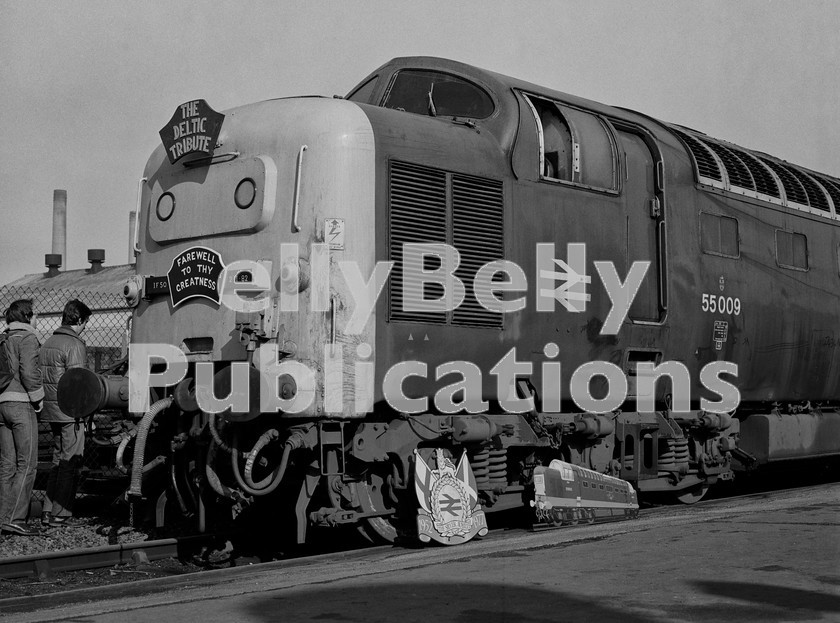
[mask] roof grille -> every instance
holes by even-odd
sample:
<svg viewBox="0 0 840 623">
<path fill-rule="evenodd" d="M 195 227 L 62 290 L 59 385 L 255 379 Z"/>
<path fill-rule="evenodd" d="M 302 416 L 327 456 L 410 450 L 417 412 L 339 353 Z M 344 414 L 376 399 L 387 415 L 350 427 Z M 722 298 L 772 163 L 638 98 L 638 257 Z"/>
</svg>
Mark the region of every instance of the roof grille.
<svg viewBox="0 0 840 623">
<path fill-rule="evenodd" d="M 405 311 L 403 304 L 403 290 L 405 283 L 419 282 L 420 274 L 403 274 L 403 245 L 407 243 L 445 243 L 447 238 L 446 215 L 446 174 L 442 171 L 395 161 L 390 165 L 389 190 L 389 230 L 390 234 L 389 249 L 390 258 L 395 264 L 390 276 L 389 299 L 389 319 L 444 324 L 446 320 L 446 312 Z M 427 286 L 423 294 L 423 298 L 437 298 L 442 294 Z"/>
<path fill-rule="evenodd" d="M 453 311 L 452 324 L 488 327 L 502 327 L 502 314 L 488 311 L 475 298 L 473 287 L 474 275 L 479 268 L 490 261 L 502 259 L 504 255 L 503 240 L 504 225 L 502 183 L 496 180 L 452 174 L 453 233 L 453 243 L 460 253 L 460 264 L 455 273 L 464 283 L 466 291 L 463 303 Z"/>
<path fill-rule="evenodd" d="M 749 169 L 755 184 L 755 190 L 759 193 L 776 198 L 780 198 L 780 190 L 772 174 L 769 170 L 758 158 L 747 152 L 729 147 L 732 152 L 738 155 L 741 160 Z"/>
<path fill-rule="evenodd" d="M 830 196 L 834 204 L 835 213 L 840 214 L 840 183 L 825 177 L 817 177 L 818 180 L 826 190 Z"/>
<path fill-rule="evenodd" d="M 809 205 L 806 190 L 799 181 L 787 168 L 776 162 L 767 158 L 761 157 L 761 161 L 768 165 L 780 178 L 784 187 L 788 202 L 792 201 L 807 206 Z"/>
<path fill-rule="evenodd" d="M 818 209 L 823 211 L 830 212 L 830 207 L 824 193 L 818 184 L 809 176 L 801 171 L 790 166 L 785 166 L 802 184 L 806 191 L 810 207 Z"/>
<path fill-rule="evenodd" d="M 688 134 L 673 127 L 669 128 L 682 139 L 689 149 L 693 156 L 700 176 L 718 181 L 722 181 L 722 175 L 715 159 L 708 148 L 695 138 Z"/>
<path fill-rule="evenodd" d="M 751 190 L 756 189 L 752 176 L 748 168 L 735 153 L 728 148 L 720 144 L 707 140 L 702 141 L 718 155 L 723 163 L 728 175 L 730 185 Z"/>
</svg>

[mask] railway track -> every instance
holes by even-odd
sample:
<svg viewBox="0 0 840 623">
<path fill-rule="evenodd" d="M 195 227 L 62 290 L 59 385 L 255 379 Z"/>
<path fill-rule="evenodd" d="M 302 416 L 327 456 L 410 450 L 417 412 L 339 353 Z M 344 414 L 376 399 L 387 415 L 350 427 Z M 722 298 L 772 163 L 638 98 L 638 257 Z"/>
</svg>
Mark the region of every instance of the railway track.
<svg viewBox="0 0 840 623">
<path fill-rule="evenodd" d="M 182 558 L 192 552 L 219 539 L 220 535 L 197 535 L 146 541 L 135 543 L 121 544 L 37 554 L 0 559 L 0 579 L 5 579 L 32 576 L 44 578 L 58 572 L 65 572 L 107 567 L 130 563 L 148 562 L 173 557 Z"/>
</svg>

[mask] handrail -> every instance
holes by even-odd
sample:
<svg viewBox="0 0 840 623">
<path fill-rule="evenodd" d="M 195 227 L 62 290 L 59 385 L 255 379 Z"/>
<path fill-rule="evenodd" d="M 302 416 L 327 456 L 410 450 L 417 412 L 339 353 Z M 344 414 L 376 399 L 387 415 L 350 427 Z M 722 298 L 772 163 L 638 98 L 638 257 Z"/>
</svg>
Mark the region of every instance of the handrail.
<svg viewBox="0 0 840 623">
<path fill-rule="evenodd" d="M 148 178 L 142 177 L 139 181 L 138 186 L 136 211 L 135 212 L 135 224 L 132 243 L 132 248 L 135 255 L 142 252 L 137 243 L 139 231 L 139 226 L 141 215 L 142 189 L 144 184 Z"/>
<path fill-rule="evenodd" d="M 304 151 L 308 150 L 308 145 L 302 145 L 298 153 L 294 191 L 294 200 L 292 212 L 292 221 L 291 225 L 293 234 L 300 231 L 300 227 L 298 223 L 300 188 L 300 184 Z"/>
</svg>

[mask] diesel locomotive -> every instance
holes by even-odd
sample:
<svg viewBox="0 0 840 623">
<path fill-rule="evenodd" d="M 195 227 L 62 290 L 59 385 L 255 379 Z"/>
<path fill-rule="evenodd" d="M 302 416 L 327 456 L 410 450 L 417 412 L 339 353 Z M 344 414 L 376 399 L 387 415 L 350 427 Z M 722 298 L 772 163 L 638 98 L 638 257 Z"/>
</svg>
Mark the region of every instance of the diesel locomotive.
<svg viewBox="0 0 840 623">
<path fill-rule="evenodd" d="M 634 517 L 638 515 L 638 502 L 635 490 L 629 482 L 555 459 L 547 466 L 538 466 L 534 471 L 534 499 L 531 503 L 536 511 L 537 518 L 548 524 L 576 524 L 582 520 L 592 524 L 600 516 L 611 517 L 615 516 Z"/>
<path fill-rule="evenodd" d="M 204 99 L 181 104 L 163 130 L 140 183 L 136 242 L 137 274 L 124 288 L 133 310 L 128 378 L 67 374 L 61 400 L 75 414 L 134 399 L 128 415 L 136 426 L 120 445 L 119 459 L 132 474 L 130 497 L 201 519 L 246 506 L 289 517 L 298 543 L 313 525 L 353 524 L 371 538 L 388 541 L 417 532 L 418 507 L 428 509 L 426 524 L 481 533 L 483 513 L 532 505 L 552 460 L 629 484 L 629 491 L 692 503 L 737 472 L 776 462 L 840 454 L 840 179 L 631 110 L 612 107 L 457 62 L 429 57 L 395 58 L 373 72 L 345 97 L 290 97 L 215 112 Z"/>
</svg>

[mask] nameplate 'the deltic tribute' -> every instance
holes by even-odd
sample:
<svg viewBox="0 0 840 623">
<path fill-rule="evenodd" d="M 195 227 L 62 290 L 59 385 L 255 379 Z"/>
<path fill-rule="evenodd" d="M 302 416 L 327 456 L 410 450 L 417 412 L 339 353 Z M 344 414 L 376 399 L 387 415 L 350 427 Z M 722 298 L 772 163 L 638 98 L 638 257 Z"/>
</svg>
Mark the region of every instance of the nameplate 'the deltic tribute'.
<svg viewBox="0 0 840 623">
<path fill-rule="evenodd" d="M 179 105 L 169 122 L 161 129 L 159 133 L 170 162 L 174 164 L 180 159 L 189 154 L 202 154 L 209 157 L 213 154 L 223 121 L 225 116 L 212 109 L 204 99 L 198 99 Z"/>
</svg>

